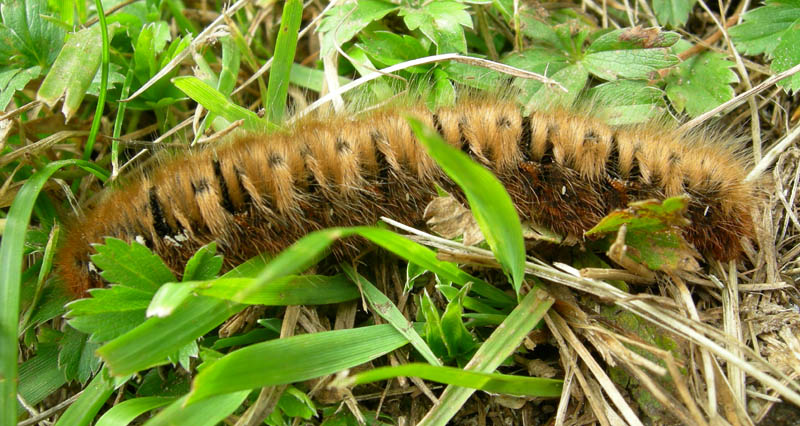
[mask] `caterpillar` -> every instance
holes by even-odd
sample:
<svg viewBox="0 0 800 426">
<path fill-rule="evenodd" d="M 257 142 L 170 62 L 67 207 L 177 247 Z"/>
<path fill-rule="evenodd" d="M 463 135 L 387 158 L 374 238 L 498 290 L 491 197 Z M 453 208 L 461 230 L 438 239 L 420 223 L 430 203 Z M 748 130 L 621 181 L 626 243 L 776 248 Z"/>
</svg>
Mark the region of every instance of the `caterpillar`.
<svg viewBox="0 0 800 426">
<path fill-rule="evenodd" d="M 514 102 L 488 99 L 468 99 L 432 112 L 422 105 L 373 111 L 355 119 L 340 117 L 302 120 L 286 133 L 242 134 L 227 143 L 168 160 L 150 172 L 140 172 L 121 188 L 110 192 L 88 215 L 69 224 L 56 264 L 69 290 L 77 296 L 103 283 L 90 261 L 92 246 L 109 236 L 144 243 L 162 257 L 174 271 L 181 271 L 184 263 L 201 246 L 215 240 L 229 263 L 234 265 L 262 252 L 276 253 L 309 232 L 326 227 L 374 224 L 382 215 L 420 226 L 425 207 L 437 194 L 436 185 L 456 195 L 460 192 L 418 143 L 404 117 L 413 115 L 438 132 L 445 140 L 491 170 L 507 188 L 522 220 L 536 222 L 564 235 L 579 236 L 614 209 L 623 208 L 631 201 L 687 194 L 690 200 L 687 214 L 692 223 L 684 235 L 702 253 L 719 260 L 737 259 L 742 251 L 741 238 L 753 236 L 753 221 L 749 211 L 755 200 L 755 188 L 745 180 L 747 166 L 741 156 L 722 141 L 700 134 L 682 134 L 657 125 L 612 127 L 595 118 L 567 111 L 523 113 Z"/>
</svg>

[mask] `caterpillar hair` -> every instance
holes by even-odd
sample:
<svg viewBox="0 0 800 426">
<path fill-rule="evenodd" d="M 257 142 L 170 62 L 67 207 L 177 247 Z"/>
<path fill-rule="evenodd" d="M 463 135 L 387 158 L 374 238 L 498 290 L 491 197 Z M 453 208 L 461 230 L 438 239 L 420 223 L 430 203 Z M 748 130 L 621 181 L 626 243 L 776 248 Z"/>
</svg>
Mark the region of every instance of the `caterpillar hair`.
<svg viewBox="0 0 800 426">
<path fill-rule="evenodd" d="M 586 115 L 563 111 L 524 113 L 509 100 L 468 99 L 432 112 L 421 105 L 373 111 L 353 120 L 342 117 L 302 120 L 287 133 L 238 135 L 229 142 L 168 160 L 152 171 L 135 174 L 121 189 L 110 191 L 89 214 L 68 224 L 66 240 L 57 260 L 59 272 L 75 297 L 103 283 L 90 261 L 92 245 L 110 237 L 142 242 L 161 256 L 174 271 L 181 271 L 185 262 L 200 246 L 216 240 L 228 263 L 234 265 L 262 252 L 278 252 L 309 232 L 327 227 L 374 224 L 381 215 L 421 227 L 424 208 L 436 195 L 436 184 L 458 196 L 459 190 L 417 142 L 404 116 L 413 115 L 440 133 L 444 139 L 490 169 L 506 187 L 522 219 L 538 223 L 564 235 L 579 236 L 614 209 L 625 207 L 631 201 L 687 194 L 689 198 L 688 216 L 692 223 L 684 235 L 701 252 L 719 261 L 737 259 L 742 252 L 741 239 L 753 235 L 753 223 L 749 210 L 755 201 L 754 188 L 745 180 L 747 165 L 728 143 L 700 134 L 682 134 L 659 125 L 612 127 Z"/>
</svg>

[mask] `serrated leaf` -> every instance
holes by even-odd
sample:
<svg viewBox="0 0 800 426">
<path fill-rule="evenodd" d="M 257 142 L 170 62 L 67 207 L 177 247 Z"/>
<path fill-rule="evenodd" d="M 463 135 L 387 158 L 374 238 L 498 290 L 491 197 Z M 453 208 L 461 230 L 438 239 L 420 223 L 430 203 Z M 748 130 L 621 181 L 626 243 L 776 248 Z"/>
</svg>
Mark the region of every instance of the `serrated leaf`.
<svg viewBox="0 0 800 426">
<path fill-rule="evenodd" d="M 657 28 L 648 28 L 634 27 L 632 28 L 614 30 L 604 34 L 597 38 L 586 50 L 587 54 L 602 52 L 607 52 L 625 50 L 652 49 L 669 47 L 676 43 L 681 37 L 675 32 L 662 31 Z"/>
<path fill-rule="evenodd" d="M 67 327 L 61 342 L 61 349 L 59 353 L 59 368 L 63 371 L 66 381 L 78 380 L 81 384 L 85 384 L 88 380 L 97 370 L 100 366 L 100 359 L 94 355 L 94 351 L 100 346 L 96 343 L 90 342 L 87 335 L 78 331 L 71 327 Z"/>
<path fill-rule="evenodd" d="M 743 23 L 733 27 L 728 32 L 738 48 L 745 54 L 752 55 L 763 53 L 771 54 L 780 43 L 783 36 L 800 18 L 800 3 L 795 0 L 779 0 L 775 1 L 767 1 L 765 5 L 746 13 L 743 18 Z"/>
<path fill-rule="evenodd" d="M 400 15 L 410 30 L 418 29 L 437 46 L 437 54 L 454 52 L 466 53 L 466 40 L 463 27 L 472 28 L 472 21 L 470 16 L 465 10 L 467 6 L 459 2 L 447 0 L 427 2 L 423 7 L 416 9 L 408 7 L 400 9 Z"/>
<path fill-rule="evenodd" d="M 627 247 L 625 254 L 636 262 L 645 264 L 651 270 L 671 270 L 686 269 L 693 256 L 694 251 L 683 237 L 683 229 L 691 224 L 685 215 L 688 204 L 688 197 L 680 196 L 666 199 L 662 202 L 653 200 L 631 203 L 627 209 L 612 212 L 593 228 L 585 233 L 588 236 L 621 231 L 624 224 L 626 231 L 624 243 Z"/>
<path fill-rule="evenodd" d="M 406 61 L 422 57 L 427 55 L 427 51 L 416 38 L 406 35 L 399 35 L 385 31 L 376 31 L 364 34 L 360 36 L 361 43 L 356 44 L 376 61 L 386 66 L 394 65 Z M 417 66 L 404 69 L 409 72 L 420 73 L 426 72 L 430 67 L 428 66 Z"/>
<path fill-rule="evenodd" d="M 151 292 L 140 290 L 118 285 L 107 288 L 90 290 L 91 297 L 75 301 L 67 305 L 68 311 L 66 315 L 71 326 L 82 332 L 90 335 L 90 342 L 103 342 L 114 338 L 132 329 L 144 321 L 144 314 L 152 296 Z"/>
<path fill-rule="evenodd" d="M 694 5 L 697 0 L 653 0 L 652 7 L 659 23 L 666 26 L 677 27 L 686 23 Z"/>
<path fill-rule="evenodd" d="M 772 56 L 774 57 L 773 61 L 770 68 L 777 73 L 785 71 L 797 65 L 800 61 L 800 18 L 782 35 L 778 45 L 773 52 Z M 780 81 L 778 85 L 789 91 L 796 91 L 800 90 L 800 73 L 796 73 L 788 78 Z"/>
<path fill-rule="evenodd" d="M 614 126 L 628 125 L 647 122 L 664 116 L 665 110 L 664 92 L 658 88 L 650 85 L 643 81 L 625 80 L 616 80 L 601 84 L 590 89 L 587 96 L 591 105 L 596 105 L 593 115 Z"/>
<path fill-rule="evenodd" d="M 143 245 L 135 241 L 128 244 L 121 240 L 113 238 L 106 238 L 104 245 L 94 245 L 97 254 L 91 256 L 93 264 L 102 270 L 101 275 L 106 281 L 154 293 L 163 283 L 178 281 L 173 274 L 160 258 Z"/>
<path fill-rule="evenodd" d="M 0 24 L 0 65 L 12 65 L 16 68 L 26 68 L 38 66 L 42 69 L 47 69 L 55 60 L 64 42 L 65 31 L 55 23 L 43 18 L 50 15 L 47 5 L 47 0 L 5 0 L 0 5 L 0 14 L 2 18 L 2 24 Z"/>
<path fill-rule="evenodd" d="M 731 99 L 735 93 L 731 84 L 739 82 L 738 76 L 731 69 L 736 64 L 725 59 L 725 55 L 714 52 L 703 52 L 686 60 L 670 72 L 666 79 L 667 84 L 665 89 L 668 97 L 678 112 L 686 111 L 690 115 L 695 117 Z M 683 45 L 688 49 L 688 42 Z"/>
<path fill-rule="evenodd" d="M 345 4 L 331 9 L 321 21 L 318 32 L 323 34 L 320 52 L 320 57 L 324 57 L 334 50 L 335 46 L 339 46 L 351 39 L 363 29 L 372 22 L 381 19 L 387 14 L 399 8 L 390 2 L 381 0 L 361 0 L 356 3 Z"/>
<path fill-rule="evenodd" d="M 586 54 L 581 62 L 589 73 L 606 80 L 614 80 L 618 78 L 641 79 L 652 79 L 658 70 L 670 67 L 679 63 L 678 58 L 662 48 L 654 49 L 610 50 Z"/>
<path fill-rule="evenodd" d="M 23 89 L 30 81 L 39 76 L 42 68 L 37 65 L 32 67 L 20 70 L 18 69 L 13 69 L 5 71 L 0 75 L 0 110 L 4 110 L 9 104 L 17 90 Z M 7 81 L 1 81 L 3 80 L 7 80 L 2 77 L 8 77 Z"/>
</svg>

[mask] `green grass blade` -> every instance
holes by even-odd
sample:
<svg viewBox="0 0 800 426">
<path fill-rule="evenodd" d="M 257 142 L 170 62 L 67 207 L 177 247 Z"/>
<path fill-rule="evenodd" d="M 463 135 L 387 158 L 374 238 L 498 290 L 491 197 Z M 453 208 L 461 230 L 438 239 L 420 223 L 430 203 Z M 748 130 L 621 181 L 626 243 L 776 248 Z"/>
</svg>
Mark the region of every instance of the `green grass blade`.
<svg viewBox="0 0 800 426">
<path fill-rule="evenodd" d="M 216 396 L 190 406 L 186 406 L 187 395 L 175 401 L 152 419 L 145 423 L 145 426 L 168 426 L 177 425 L 210 426 L 216 425 L 237 409 L 242 404 L 250 391 L 243 391 Z"/>
<path fill-rule="evenodd" d="M 492 373 L 485 373 L 463 370 L 455 367 L 437 366 L 419 363 L 412 363 L 393 367 L 382 367 L 354 375 L 351 380 L 353 384 L 363 384 L 403 376 L 420 378 L 441 383 L 494 393 L 533 397 L 557 397 L 561 395 L 563 380 L 548 379 Z"/>
<path fill-rule="evenodd" d="M 89 425 L 99 411 L 114 391 L 115 385 L 114 381 L 109 378 L 106 370 L 102 369 L 83 391 L 76 401 L 65 411 L 56 424 L 56 426 L 80 426 Z"/>
<path fill-rule="evenodd" d="M 348 264 L 342 264 L 341 266 L 350 279 L 359 284 L 371 308 L 391 325 L 399 332 L 405 336 L 416 350 L 432 365 L 441 366 L 441 362 L 401 312 L 388 297 L 379 290 L 370 282 L 359 274 Z"/>
<path fill-rule="evenodd" d="M 288 85 L 290 80 L 290 72 L 295 55 L 298 33 L 302 16 L 303 4 L 301 0 L 287 0 L 284 5 L 281 23 L 276 43 L 275 51 L 268 81 L 266 110 L 267 118 L 271 123 L 278 123 L 282 121 L 286 105 Z"/>
<path fill-rule="evenodd" d="M 495 329 L 488 339 L 484 342 L 467 365 L 465 370 L 488 373 L 493 372 L 501 363 L 517 349 L 525 337 L 539 322 L 553 304 L 554 299 L 538 286 L 534 286 L 523 298 L 518 306 L 511 312 L 503 323 Z M 440 397 L 439 403 L 434 406 L 417 426 L 446 425 L 461 408 L 474 391 L 473 389 L 455 386 L 447 387 Z"/>
<path fill-rule="evenodd" d="M 488 171 L 473 161 L 468 156 L 447 144 L 437 133 L 414 118 L 408 117 L 408 121 L 418 139 L 427 149 L 429 154 L 465 193 L 474 216 L 492 250 L 518 293 L 524 276 L 525 249 L 519 217 L 510 197 L 499 180 Z"/>
<path fill-rule="evenodd" d="M 17 408 L 17 345 L 21 275 L 25 235 L 35 202 L 43 186 L 53 173 L 65 166 L 75 165 L 103 176 L 107 177 L 104 170 L 90 163 L 80 160 L 63 160 L 50 163 L 29 178 L 17 194 L 9 210 L 0 248 L 0 317 L 0 424 L 15 424 Z"/>
<path fill-rule="evenodd" d="M 271 127 L 253 112 L 233 103 L 225 97 L 225 95 L 196 77 L 190 76 L 172 78 L 173 84 L 191 98 L 213 113 L 217 114 L 230 121 L 244 120 L 243 128 L 252 131 L 263 130 L 265 128 L 276 129 L 274 125 Z"/>
<path fill-rule="evenodd" d="M 163 406 L 175 401 L 175 398 L 165 397 L 141 397 L 127 400 L 119 403 L 104 413 L 94 426 L 112 426 L 127 425 L 139 416 L 149 411 Z"/>
<path fill-rule="evenodd" d="M 274 306 L 331 304 L 358 299 L 360 294 L 356 286 L 342 275 L 329 276 L 317 275 L 291 275 L 273 280 L 268 285 L 260 287 L 259 292 L 251 293 L 248 297 L 243 299 L 233 298 L 232 300 L 241 303 Z M 231 295 L 236 295 L 246 286 L 251 284 L 253 280 L 232 278 L 212 281 L 207 288 L 198 288 L 197 292 L 204 295 L 224 299 L 231 299 Z"/>
<path fill-rule="evenodd" d="M 187 405 L 211 396 L 248 389 L 296 382 L 323 376 L 362 364 L 392 351 L 408 343 L 407 339 L 390 325 L 389 324 L 301 335 L 283 339 L 278 339 L 252 345 L 228 354 L 201 371 L 194 380 Z"/>
</svg>

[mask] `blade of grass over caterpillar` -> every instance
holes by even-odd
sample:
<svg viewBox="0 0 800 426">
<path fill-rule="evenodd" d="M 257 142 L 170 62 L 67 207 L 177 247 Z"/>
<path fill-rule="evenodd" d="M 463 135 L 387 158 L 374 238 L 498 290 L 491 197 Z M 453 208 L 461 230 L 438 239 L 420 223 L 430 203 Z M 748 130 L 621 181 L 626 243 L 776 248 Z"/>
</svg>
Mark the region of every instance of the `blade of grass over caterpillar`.
<svg viewBox="0 0 800 426">
<path fill-rule="evenodd" d="M 352 266 L 343 263 L 341 266 L 345 272 L 353 281 L 358 283 L 372 309 L 383 318 L 399 332 L 405 336 L 416 350 L 424 357 L 426 361 L 432 365 L 440 366 L 442 363 L 433 352 L 401 312 L 388 297 L 379 290 L 370 282 L 355 271 Z"/>
<path fill-rule="evenodd" d="M 406 117 L 415 135 L 426 148 L 429 154 L 465 193 L 474 216 L 491 248 L 518 294 L 524 274 L 525 250 L 519 217 L 510 197 L 499 180 L 488 171 L 473 161 L 466 155 L 450 146 L 434 131 L 413 117 Z"/>
<path fill-rule="evenodd" d="M 493 372 L 504 360 L 514 352 L 528 334 L 539 322 L 553 304 L 555 300 L 536 284 L 522 299 L 519 304 L 495 330 L 472 357 L 465 370 L 487 373 Z M 441 425 L 446 425 L 461 408 L 468 398 L 474 393 L 473 389 L 450 385 L 445 390 L 440 397 L 439 401 L 426 415 L 418 425 L 422 426 Z"/>
<path fill-rule="evenodd" d="M 251 391 L 247 391 L 235 392 L 212 397 L 198 403 L 186 407 L 187 396 L 184 396 L 172 403 L 154 417 L 144 424 L 147 426 L 189 425 L 196 426 L 212 426 L 217 424 L 235 411 L 244 401 Z"/>
<path fill-rule="evenodd" d="M 380 325 L 294 336 L 286 339 L 278 339 L 256 344 L 231 352 L 204 369 L 196 376 L 186 403 L 188 405 L 208 397 L 243 390 L 302 381 L 330 374 L 365 363 L 405 345 L 409 341 L 390 324 Z"/>
<path fill-rule="evenodd" d="M 521 396 L 538 397 L 557 397 L 561 395 L 563 381 L 559 380 L 491 373 L 468 371 L 453 367 L 443 366 L 436 366 L 419 363 L 412 363 L 393 367 L 382 367 L 366 371 L 344 380 L 343 384 L 349 385 L 370 383 L 397 377 L 416 377 L 445 384 L 495 393 Z"/>
<path fill-rule="evenodd" d="M 269 285 L 270 281 L 284 275 L 302 271 L 311 265 L 310 259 L 315 259 L 337 239 L 357 235 L 362 237 L 403 258 L 438 274 L 442 277 L 463 286 L 468 282 L 473 282 L 473 291 L 502 306 L 514 303 L 513 299 L 503 292 L 487 283 L 460 270 L 455 264 L 438 260 L 435 253 L 427 248 L 395 233 L 384 229 L 369 227 L 352 227 L 350 228 L 332 228 L 311 233 L 304 237 L 275 257 L 256 279 L 252 286 L 244 289 L 233 297 L 233 300 L 245 300 L 251 293 L 260 291 L 259 287 Z M 303 257 L 308 260 L 304 263 L 297 260 Z"/>
<path fill-rule="evenodd" d="M 263 120 L 255 113 L 235 104 L 229 100 L 221 93 L 198 78 L 190 76 L 172 78 L 172 83 L 191 98 L 210 111 L 230 121 L 244 120 L 243 129 L 254 131 L 267 129 L 275 131 L 278 127 Z"/>
<path fill-rule="evenodd" d="M 108 178 L 107 171 L 89 162 L 73 159 L 52 162 L 31 176 L 18 192 L 10 208 L 0 244 L 0 306 L 4 307 L 0 311 L 0 424 L 15 424 L 17 408 L 17 339 L 18 331 L 21 275 L 26 232 L 35 203 L 42 188 L 51 175 L 64 166 L 77 166 L 93 174 L 104 181 Z"/>
<path fill-rule="evenodd" d="M 301 0 L 288 0 L 284 5 L 280 27 L 276 43 L 272 66 L 270 70 L 265 107 L 268 120 L 273 123 L 278 123 L 283 120 L 290 77 L 289 74 L 294 60 L 297 43 L 298 32 L 302 18 L 303 4 Z"/>
</svg>

